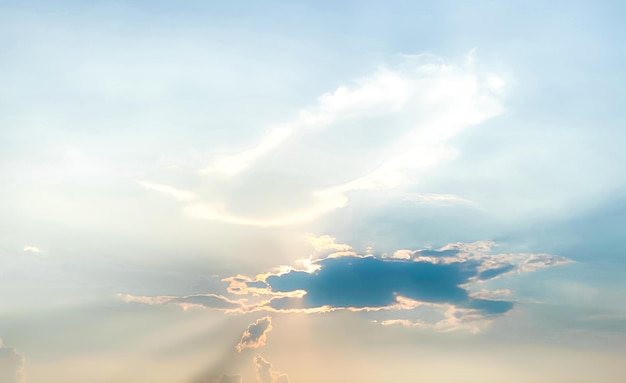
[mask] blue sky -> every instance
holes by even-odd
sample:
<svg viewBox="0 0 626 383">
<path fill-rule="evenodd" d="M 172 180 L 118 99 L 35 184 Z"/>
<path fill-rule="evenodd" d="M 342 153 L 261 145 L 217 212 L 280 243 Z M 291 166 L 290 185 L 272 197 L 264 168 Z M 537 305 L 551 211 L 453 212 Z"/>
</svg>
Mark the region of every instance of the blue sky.
<svg viewBox="0 0 626 383">
<path fill-rule="evenodd" d="M 617 1 L 491 1 L 227 2 L 0 1 L 0 286 L 0 382 L 64 382 L 372 382 L 405 380 L 409 376 L 432 382 L 620 382 L 626 348 L 625 226 L 626 222 L 625 130 L 624 5 Z"/>
</svg>

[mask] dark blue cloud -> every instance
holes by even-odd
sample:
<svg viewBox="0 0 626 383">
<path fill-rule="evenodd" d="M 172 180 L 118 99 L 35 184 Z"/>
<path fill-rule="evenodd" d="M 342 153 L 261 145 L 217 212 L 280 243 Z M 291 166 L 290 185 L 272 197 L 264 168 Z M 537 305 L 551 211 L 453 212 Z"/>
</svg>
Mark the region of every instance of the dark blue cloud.
<svg viewBox="0 0 626 383">
<path fill-rule="evenodd" d="M 329 258 L 316 262 L 320 267 L 316 272 L 292 271 L 285 274 L 269 276 L 266 281 L 273 292 L 292 292 L 298 290 L 307 291 L 300 303 L 305 308 L 313 308 L 327 306 L 338 308 L 379 308 L 393 305 L 398 295 L 418 301 L 432 303 L 447 303 L 459 306 L 478 309 L 487 314 L 501 314 L 513 308 L 512 302 L 481 300 L 472 299 L 465 288 L 459 286 L 469 282 L 470 278 L 482 275 L 478 270 L 480 263 L 476 261 L 461 261 L 446 263 L 416 262 L 411 260 L 383 259 L 372 257 L 341 257 Z M 296 304 L 294 298 L 281 298 L 271 301 L 270 306 L 276 309 L 293 308 Z M 503 272 L 500 268 L 493 272 L 493 277 Z M 486 274 L 484 280 L 491 277 Z"/>
</svg>

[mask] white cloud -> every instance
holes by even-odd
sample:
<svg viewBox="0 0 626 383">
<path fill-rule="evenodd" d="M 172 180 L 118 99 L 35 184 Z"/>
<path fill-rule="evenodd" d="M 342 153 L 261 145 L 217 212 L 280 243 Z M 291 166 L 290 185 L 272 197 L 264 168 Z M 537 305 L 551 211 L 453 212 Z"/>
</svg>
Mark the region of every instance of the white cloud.
<svg viewBox="0 0 626 383">
<path fill-rule="evenodd" d="M 513 293 L 510 289 L 500 289 L 492 290 L 482 289 L 477 291 L 471 292 L 470 295 L 473 298 L 482 299 L 486 299 L 490 300 L 499 299 L 506 297 L 510 297 Z"/>
<path fill-rule="evenodd" d="M 23 250 L 25 252 L 40 253 L 41 251 L 38 247 L 34 246 L 28 246 L 28 245 L 24 247 Z"/>
<path fill-rule="evenodd" d="M 451 332 L 455 331 L 468 332 L 475 334 L 482 332 L 492 324 L 494 319 L 483 315 L 477 310 L 460 308 L 453 305 L 435 305 L 429 304 L 443 314 L 443 318 L 436 321 L 430 322 L 420 319 L 391 319 L 379 321 L 383 326 L 396 325 L 400 325 L 408 327 L 414 327 L 437 332 Z"/>
<path fill-rule="evenodd" d="M 147 189 L 159 192 L 167 195 L 179 201 L 190 201 L 196 199 L 196 194 L 190 191 L 181 189 L 168 185 L 162 184 L 146 181 L 138 181 L 138 184 Z"/>
<path fill-rule="evenodd" d="M 348 200 L 346 196 L 313 191 L 312 195 L 314 202 L 312 205 L 280 215 L 257 218 L 230 213 L 223 204 L 196 203 L 185 206 L 184 211 L 192 217 L 209 220 L 215 220 L 231 224 L 266 227 L 279 226 L 302 223 L 310 221 L 326 213 L 345 206 Z"/>
<path fill-rule="evenodd" d="M 199 172 L 205 174 L 217 173 L 231 176 L 241 172 L 252 166 L 254 162 L 260 159 L 277 148 L 291 137 L 294 133 L 294 129 L 288 126 L 274 128 L 254 147 L 236 154 L 220 156 L 211 164 Z"/>
<path fill-rule="evenodd" d="M 202 294 L 182 296 L 136 296 L 128 294 L 118 294 L 118 298 L 128 303 L 139 303 L 147 305 L 176 305 L 186 310 L 191 308 L 198 307 L 220 309 L 228 311 L 229 310 L 233 310 L 241 306 L 241 302 L 232 300 L 220 295 L 208 293 L 209 294 Z"/>
<path fill-rule="evenodd" d="M 353 250 L 351 246 L 347 244 L 337 243 L 336 238 L 328 235 L 324 235 L 317 237 L 310 234 L 306 234 L 306 239 L 313 247 L 316 253 L 324 252 L 328 250 L 339 251 L 346 251 Z"/>
<path fill-rule="evenodd" d="M 343 177 L 346 181 L 325 185 L 312 185 L 306 190 L 299 190 L 303 195 L 300 205 L 281 211 L 259 214 L 250 211 L 233 209 L 237 204 L 228 188 L 205 197 L 198 191 L 143 180 L 139 183 L 148 189 L 166 194 L 186 204 L 184 211 L 192 217 L 240 225 L 275 226 L 304 223 L 347 205 L 351 193 L 356 191 L 401 188 L 415 183 L 421 175 L 443 162 L 457 158 L 458 150 L 450 146 L 450 139 L 470 126 L 479 124 L 502 113 L 501 99 L 504 80 L 496 74 L 480 71 L 473 65 L 447 63 L 440 59 L 423 56 L 405 56 L 403 62 L 395 68 L 381 67 L 372 74 L 353 81 L 351 85 L 342 85 L 332 92 L 322 94 L 314 106 L 300 110 L 295 119 L 269 128 L 267 135 L 255 145 L 234 154 L 218 155 L 210 163 L 191 175 L 211 180 L 212 184 L 229 184 L 247 176 L 246 170 L 263 167 L 263 159 L 290 140 L 303 139 L 325 127 L 331 134 L 329 145 L 341 152 L 341 123 L 350 120 L 364 122 L 374 117 L 387 116 L 386 123 L 403 128 L 395 131 L 391 146 L 381 149 L 385 154 L 375 167 L 345 173 Z M 459 197 L 450 195 L 418 194 L 419 203 L 469 203 Z M 266 189 L 264 195 L 290 192 L 268 182 L 259 186 Z M 291 169 L 291 164 L 297 164 L 299 159 L 286 157 L 279 162 L 282 166 L 298 173 L 298 168 Z M 307 175 L 311 181 L 324 173 Z M 266 205 L 262 199 L 255 203 Z M 382 124 L 379 129 L 388 129 Z M 223 174 L 230 177 L 215 177 Z M 329 152 L 318 155 L 328 156 Z"/>
</svg>

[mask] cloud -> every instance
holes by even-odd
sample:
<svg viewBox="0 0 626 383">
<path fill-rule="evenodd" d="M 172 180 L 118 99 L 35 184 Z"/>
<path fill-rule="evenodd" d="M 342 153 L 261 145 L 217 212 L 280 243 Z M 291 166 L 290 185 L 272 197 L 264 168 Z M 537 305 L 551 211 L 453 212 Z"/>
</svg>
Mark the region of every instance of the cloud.
<svg viewBox="0 0 626 383">
<path fill-rule="evenodd" d="M 332 237 L 328 235 L 324 235 L 317 237 L 307 233 L 306 239 L 313 247 L 315 251 L 319 253 L 327 250 L 340 251 L 347 251 L 352 250 L 351 246 L 347 244 L 341 244 L 336 242 L 336 238 Z"/>
<path fill-rule="evenodd" d="M 1 338 L 0 340 L 0 382 L 5 383 L 19 383 L 23 382 L 24 368 L 24 360 L 23 356 L 17 353 L 15 349 L 4 346 Z"/>
<path fill-rule="evenodd" d="M 168 185 L 162 184 L 146 181 L 138 181 L 139 185 L 147 189 L 159 192 L 169 196 L 179 201 L 190 201 L 196 199 L 196 194 L 190 191 L 181 189 Z"/>
<path fill-rule="evenodd" d="M 255 349 L 264 346 L 267 339 L 268 333 L 272 330 L 271 317 L 267 316 L 257 320 L 249 325 L 242 335 L 241 339 L 232 347 L 226 349 L 222 356 L 204 371 L 198 374 L 198 379 L 193 380 L 203 383 L 241 383 L 241 376 L 228 374 L 238 369 L 247 356 L 244 351 L 250 349 Z"/>
<path fill-rule="evenodd" d="M 282 126 L 271 129 L 269 133 L 253 148 L 234 154 L 222 156 L 218 157 L 211 165 L 201 170 L 201 174 L 206 174 L 217 173 L 231 176 L 241 172 L 252 166 L 255 161 L 261 158 L 277 148 L 291 137 L 294 132 L 294 128 L 287 126 Z"/>
<path fill-rule="evenodd" d="M 240 307 L 241 303 L 227 298 L 220 295 L 208 293 L 209 294 L 201 294 L 182 296 L 135 296 L 127 294 L 119 294 L 117 297 L 128 303 L 134 302 L 150 305 L 176 305 L 186 309 L 194 307 L 200 307 L 220 309 L 235 309 Z"/>
<path fill-rule="evenodd" d="M 40 253 L 41 251 L 38 247 L 34 246 L 25 246 L 23 249 L 24 252 Z"/>
<path fill-rule="evenodd" d="M 227 292 L 241 298 L 237 301 L 214 294 L 177 297 L 142 297 L 122 296 L 126 301 L 150 304 L 175 304 L 185 307 L 192 305 L 216 307 L 233 314 L 262 311 L 277 312 L 319 313 L 340 310 L 359 311 L 371 314 L 377 322 L 384 324 L 403 324 L 442 331 L 465 329 L 474 332 L 486 327 L 495 318 L 509 313 L 516 305 L 512 291 L 501 287 L 495 290 L 484 289 L 485 283 L 513 274 L 528 273 L 544 268 L 570 264 L 571 260 L 556 255 L 527 253 L 494 253 L 495 242 L 452 243 L 437 249 L 397 250 L 391 256 L 359 255 L 353 251 L 331 251 L 348 249 L 350 245 L 338 244 L 335 238 L 329 236 L 307 237 L 318 250 L 332 253 L 316 258 L 311 257 L 299 262 L 299 267 L 281 266 L 270 272 L 258 274 L 254 277 L 240 275 L 221 279 L 228 285 Z M 237 346 L 237 351 L 262 346 L 271 327 L 271 318 L 265 317 L 250 325 Z"/>
<path fill-rule="evenodd" d="M 257 295 L 265 293 L 269 298 L 265 301 L 247 306 L 246 310 L 265 310 L 277 312 L 325 312 L 337 310 L 344 310 L 372 312 L 387 311 L 392 313 L 411 312 L 419 316 L 427 311 L 441 314 L 441 318 L 430 323 L 419 319 L 403 318 L 389 318 L 379 321 L 384 324 L 404 324 L 443 331 L 463 328 L 473 331 L 484 328 L 496 317 L 506 314 L 513 309 L 515 302 L 505 299 L 513 294 L 509 289 L 471 291 L 472 287 L 515 273 L 527 273 L 543 268 L 572 263 L 568 258 L 546 254 L 510 253 L 494 254 L 490 251 L 496 244 L 488 240 L 471 243 L 454 243 L 437 249 L 399 250 L 390 257 L 344 255 L 340 256 L 330 256 L 310 261 L 313 266 L 305 269 L 284 268 L 278 273 L 259 274 Z"/>
<path fill-rule="evenodd" d="M 331 211 L 345 207 L 349 202 L 351 193 L 367 190 L 384 190 L 402 188 L 414 184 L 422 174 L 439 164 L 457 158 L 458 150 L 451 146 L 451 139 L 466 129 L 502 114 L 503 108 L 501 104 L 503 80 L 496 74 L 482 71 L 472 64 L 454 64 L 430 55 L 404 56 L 397 66 L 381 66 L 371 74 L 354 80 L 318 97 L 316 104 L 298 111 L 295 118 L 286 122 L 268 127 L 266 135 L 258 142 L 245 149 L 228 153 L 214 153 L 208 164 L 198 168 L 188 176 L 195 179 L 184 184 L 202 185 L 191 191 L 176 185 L 157 183 L 146 179 L 138 182 L 147 189 L 162 193 L 184 203 L 183 211 L 191 217 L 239 225 L 276 226 L 304 223 L 315 219 Z M 299 152 L 279 151 L 289 140 L 295 145 L 313 135 L 327 132 L 330 150 L 314 154 L 323 161 L 342 153 L 342 143 L 348 138 L 341 129 L 352 120 L 364 125 L 373 119 L 378 119 L 381 130 L 391 123 L 390 138 L 376 149 L 381 152 L 376 163 L 366 166 L 336 167 L 332 170 L 340 175 L 331 183 L 313 182 L 299 189 L 294 186 L 283 187 L 269 176 L 259 176 L 270 153 L 280 157 L 277 168 L 286 179 L 293 173 L 305 174 L 306 180 L 325 179 L 326 170 L 314 164 L 302 169 L 297 167 L 306 161 Z M 472 205 L 471 201 L 449 194 L 414 194 L 411 199 L 419 203 Z M 267 177 L 266 182 L 253 183 L 257 190 L 252 205 L 249 190 L 233 192 L 238 186 L 245 189 L 246 181 L 255 177 Z M 270 200 L 283 200 L 294 199 L 294 204 L 268 204 Z M 171 167 L 156 169 L 165 173 Z M 184 165 L 189 165 L 189 160 L 183 157 Z M 211 157 L 196 154 L 194 158 Z"/>
<path fill-rule="evenodd" d="M 236 349 L 240 352 L 245 349 L 252 348 L 252 349 L 257 348 L 264 346 L 267 339 L 267 334 L 272 330 L 271 321 L 271 317 L 266 316 L 249 325 L 247 330 L 243 334 L 241 339 L 239 343 L 237 344 Z"/>
<path fill-rule="evenodd" d="M 254 358 L 254 362 L 256 370 L 256 374 L 257 378 L 260 383 L 288 383 L 288 377 L 287 375 L 272 369 L 272 365 L 260 355 L 256 355 Z"/>
</svg>

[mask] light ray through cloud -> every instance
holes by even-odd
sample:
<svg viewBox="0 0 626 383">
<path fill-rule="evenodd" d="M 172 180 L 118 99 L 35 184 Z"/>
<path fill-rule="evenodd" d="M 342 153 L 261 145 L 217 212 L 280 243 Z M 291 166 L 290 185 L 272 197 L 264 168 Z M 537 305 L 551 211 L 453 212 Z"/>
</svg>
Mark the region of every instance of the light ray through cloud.
<svg viewBox="0 0 626 383">
<path fill-rule="evenodd" d="M 103 2 L 20 0 L 0 3 L 0 383 L 320 383 L 420 381 L 436 383 L 561 383 L 584 382 L 622 383 L 626 372 L 626 256 L 626 186 L 624 46 L 626 5 L 619 2 L 370 1 L 348 2 L 252 2 L 163 1 Z"/>
</svg>

